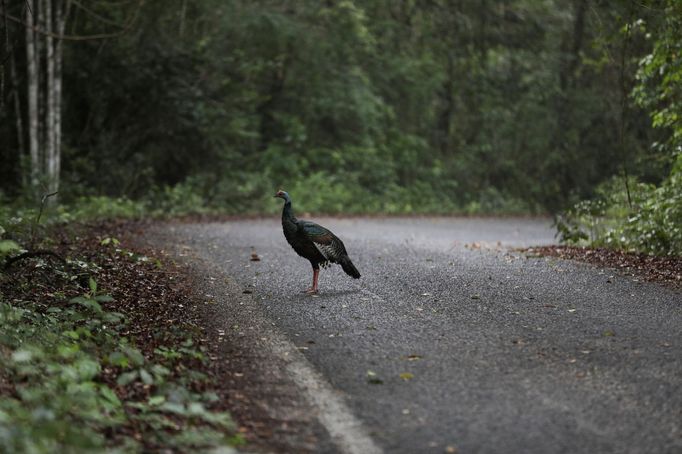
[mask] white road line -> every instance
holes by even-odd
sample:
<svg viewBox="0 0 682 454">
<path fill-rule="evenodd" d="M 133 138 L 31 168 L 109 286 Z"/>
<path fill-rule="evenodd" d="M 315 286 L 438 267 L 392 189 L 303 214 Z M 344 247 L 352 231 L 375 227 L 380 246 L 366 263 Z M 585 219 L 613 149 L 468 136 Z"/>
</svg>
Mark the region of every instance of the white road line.
<svg viewBox="0 0 682 454">
<path fill-rule="evenodd" d="M 231 277 L 223 280 L 221 287 L 226 290 L 224 297 L 226 301 L 234 301 L 234 296 L 242 297 L 242 301 L 249 301 L 260 316 L 250 314 L 250 322 L 259 325 L 262 334 L 268 338 L 268 346 L 273 356 L 284 360 L 287 375 L 293 380 L 303 393 L 304 397 L 310 406 L 317 410 L 317 417 L 321 424 L 325 427 L 333 442 L 342 454 L 383 454 L 382 449 L 378 446 L 367 432 L 364 424 L 355 417 L 344 401 L 341 393 L 333 388 L 298 349 L 279 329 L 270 326 L 269 321 L 257 308 L 258 303 L 253 297 L 242 294 L 242 287 Z M 217 276 L 225 273 L 211 265 L 211 258 L 202 253 L 204 259 L 203 264 L 209 270 L 214 270 Z"/>
<path fill-rule="evenodd" d="M 298 350 L 294 345 L 281 335 L 276 334 L 272 340 L 270 347 L 275 355 L 286 360 L 286 372 L 304 392 L 309 404 L 319 411 L 318 418 L 321 423 L 327 430 L 340 452 L 347 454 L 379 454 L 383 452 L 375 443 L 366 430 L 362 422 L 355 417 L 344 401 L 338 391 L 334 390 L 331 386 Z"/>
</svg>

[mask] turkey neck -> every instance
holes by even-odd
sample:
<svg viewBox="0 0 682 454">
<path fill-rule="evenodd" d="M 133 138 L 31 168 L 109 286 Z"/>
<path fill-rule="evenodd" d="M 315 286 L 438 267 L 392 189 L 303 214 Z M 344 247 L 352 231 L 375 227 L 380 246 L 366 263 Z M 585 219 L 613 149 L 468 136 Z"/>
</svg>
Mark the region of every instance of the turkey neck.
<svg viewBox="0 0 682 454">
<path fill-rule="evenodd" d="M 282 224 L 285 232 L 295 232 L 297 229 L 297 219 L 294 217 L 291 200 L 286 200 L 284 206 L 282 213 Z"/>
</svg>

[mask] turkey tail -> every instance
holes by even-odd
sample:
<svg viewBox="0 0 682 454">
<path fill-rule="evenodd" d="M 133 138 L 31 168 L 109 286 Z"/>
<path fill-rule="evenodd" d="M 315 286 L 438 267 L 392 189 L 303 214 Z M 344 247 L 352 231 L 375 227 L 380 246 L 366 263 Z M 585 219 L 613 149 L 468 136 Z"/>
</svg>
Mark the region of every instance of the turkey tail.
<svg viewBox="0 0 682 454">
<path fill-rule="evenodd" d="M 350 259 L 346 254 L 339 261 L 339 262 L 343 269 L 345 273 L 352 277 L 356 279 L 360 278 L 361 276 L 359 272 Z"/>
</svg>

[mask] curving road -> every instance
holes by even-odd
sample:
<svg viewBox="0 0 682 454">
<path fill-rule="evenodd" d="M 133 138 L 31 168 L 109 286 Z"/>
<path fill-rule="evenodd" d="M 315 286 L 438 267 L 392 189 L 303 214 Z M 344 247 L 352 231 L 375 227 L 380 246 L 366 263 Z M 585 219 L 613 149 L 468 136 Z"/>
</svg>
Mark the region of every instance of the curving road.
<svg viewBox="0 0 682 454">
<path fill-rule="evenodd" d="M 291 356 L 304 370 L 284 368 L 302 392 L 326 391 L 307 400 L 330 439 L 313 443 L 312 451 L 416 453 L 551 453 L 568 452 L 682 453 L 682 299 L 679 292 L 580 264 L 521 255 L 507 248 L 552 243 L 554 239 L 549 220 L 538 219 L 434 218 L 345 219 L 316 218 L 343 239 L 363 278 L 352 281 L 337 267 L 321 272 L 319 297 L 303 296 L 312 274 L 308 262 L 298 257 L 285 242 L 278 219 L 160 226 L 147 235 L 199 267 L 210 267 L 212 275 L 231 276 L 238 289 L 246 289 L 250 310 L 243 314 L 226 295 L 215 315 L 227 330 L 239 317 L 252 331 L 269 330 L 262 340 L 277 338 L 299 351 Z M 273 355 L 288 356 L 283 350 L 271 349 Z M 304 374 L 313 375 L 315 382 L 305 382 Z M 253 251 L 261 261 L 249 261 Z"/>
</svg>

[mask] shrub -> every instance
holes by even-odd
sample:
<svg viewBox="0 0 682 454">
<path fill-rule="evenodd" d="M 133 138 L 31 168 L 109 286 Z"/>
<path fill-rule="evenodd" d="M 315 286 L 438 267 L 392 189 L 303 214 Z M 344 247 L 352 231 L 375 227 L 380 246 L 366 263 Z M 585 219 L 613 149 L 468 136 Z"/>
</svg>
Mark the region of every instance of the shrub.
<svg viewBox="0 0 682 454">
<path fill-rule="evenodd" d="M 631 185 L 632 208 L 628 203 L 626 194 L 621 180 L 614 178 L 598 188 L 596 197 L 591 200 L 579 202 L 557 219 L 557 227 L 563 241 L 572 244 L 587 244 L 593 246 L 603 246 L 656 255 L 682 255 L 682 155 L 680 155 L 669 177 L 658 186 L 636 182 Z"/>
</svg>

